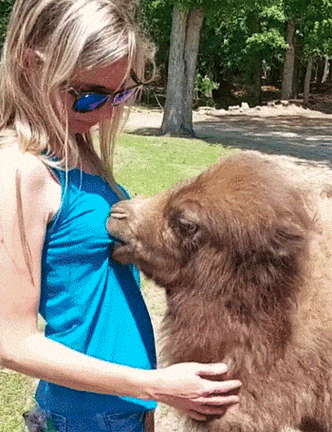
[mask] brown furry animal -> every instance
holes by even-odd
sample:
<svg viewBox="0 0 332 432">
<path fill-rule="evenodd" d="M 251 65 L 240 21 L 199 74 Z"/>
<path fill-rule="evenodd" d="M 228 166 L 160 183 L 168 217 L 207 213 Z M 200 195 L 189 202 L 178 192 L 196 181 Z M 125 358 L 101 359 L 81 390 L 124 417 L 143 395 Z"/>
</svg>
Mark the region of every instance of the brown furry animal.
<svg viewBox="0 0 332 432">
<path fill-rule="evenodd" d="M 223 159 L 196 178 L 152 199 L 119 202 L 112 210 L 108 225 L 111 234 L 123 241 L 113 252 L 113 258 L 122 263 L 136 263 L 147 276 L 166 289 L 168 308 L 164 323 L 165 344 L 164 355 L 168 363 L 187 362 L 227 362 L 229 369 L 228 378 L 242 380 L 240 408 L 234 413 L 229 412 L 220 419 L 210 419 L 206 424 L 191 422 L 188 430 L 215 432 L 277 432 L 292 426 L 311 432 L 332 431 L 332 298 L 329 220 L 332 216 L 331 199 L 311 196 L 292 184 L 277 166 L 266 159 L 248 152 Z"/>
</svg>

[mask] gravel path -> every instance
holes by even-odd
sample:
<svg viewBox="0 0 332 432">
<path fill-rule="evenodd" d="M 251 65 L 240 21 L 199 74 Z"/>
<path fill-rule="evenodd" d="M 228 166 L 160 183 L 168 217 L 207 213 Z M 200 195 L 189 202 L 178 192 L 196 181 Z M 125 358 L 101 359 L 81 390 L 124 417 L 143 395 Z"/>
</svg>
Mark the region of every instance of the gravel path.
<svg viewBox="0 0 332 432">
<path fill-rule="evenodd" d="M 201 109 L 194 113 L 194 127 L 197 138 L 203 139 L 213 142 L 219 142 L 225 145 L 245 149 L 257 150 L 264 153 L 294 157 L 305 161 L 317 163 L 327 166 L 331 166 L 332 154 L 332 116 L 293 105 L 285 106 L 280 104 L 273 107 L 262 107 L 255 109 L 231 111 L 208 109 Z M 155 110 L 148 111 L 135 108 L 130 116 L 125 130 L 139 134 L 157 134 L 162 121 L 162 112 Z"/>
</svg>

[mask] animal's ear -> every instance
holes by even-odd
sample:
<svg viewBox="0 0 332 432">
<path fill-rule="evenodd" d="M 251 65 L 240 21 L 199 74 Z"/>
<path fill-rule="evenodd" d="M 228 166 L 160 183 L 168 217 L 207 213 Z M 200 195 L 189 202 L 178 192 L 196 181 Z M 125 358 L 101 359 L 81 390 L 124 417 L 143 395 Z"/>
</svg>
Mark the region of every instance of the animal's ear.
<svg viewBox="0 0 332 432">
<path fill-rule="evenodd" d="M 274 248 L 280 258 L 285 257 L 289 257 L 294 254 L 298 254 L 304 251 L 308 242 L 308 230 L 301 223 L 297 223 L 288 219 L 287 219 L 280 222 L 276 228 L 274 236 Z"/>
</svg>

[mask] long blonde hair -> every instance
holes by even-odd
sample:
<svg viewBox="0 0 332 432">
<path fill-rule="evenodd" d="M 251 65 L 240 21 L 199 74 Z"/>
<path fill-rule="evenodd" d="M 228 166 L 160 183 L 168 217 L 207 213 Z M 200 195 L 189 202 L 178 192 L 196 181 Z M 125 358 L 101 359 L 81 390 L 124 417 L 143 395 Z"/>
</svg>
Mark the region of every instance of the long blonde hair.
<svg viewBox="0 0 332 432">
<path fill-rule="evenodd" d="M 21 151 L 33 153 L 50 165 L 54 164 L 54 155 L 59 166 L 67 169 L 76 166 L 79 157 L 76 139 L 68 134 L 68 127 L 59 119 L 54 102 L 58 96 L 61 87 L 71 79 L 79 69 L 107 66 L 124 57 L 128 58 L 127 78 L 133 68 L 138 78 L 142 80 L 146 63 L 152 59 L 153 53 L 151 46 L 134 24 L 135 0 L 17 0 L 12 12 L 0 65 L 0 144 L 11 139 L 17 141 Z M 84 140 L 91 152 L 91 156 L 98 172 L 107 179 L 115 191 L 121 195 L 115 183 L 113 175 L 113 149 L 123 112 L 123 107 L 115 107 L 111 120 L 100 123 L 100 158 L 92 148 L 92 138 L 90 133 L 85 134 Z"/>
</svg>

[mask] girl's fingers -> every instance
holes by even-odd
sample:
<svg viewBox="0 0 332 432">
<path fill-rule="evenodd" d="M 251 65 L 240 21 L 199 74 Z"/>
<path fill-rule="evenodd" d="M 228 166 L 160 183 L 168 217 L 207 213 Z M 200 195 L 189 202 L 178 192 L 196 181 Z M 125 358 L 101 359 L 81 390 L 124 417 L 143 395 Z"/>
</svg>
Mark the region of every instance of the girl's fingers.
<svg viewBox="0 0 332 432">
<path fill-rule="evenodd" d="M 198 373 L 201 377 L 212 377 L 220 375 L 223 375 L 227 370 L 228 369 L 226 364 L 222 363 L 216 363 L 214 364 L 206 364 L 208 365 L 201 364 Z"/>
<path fill-rule="evenodd" d="M 207 394 L 203 396 L 207 396 L 213 394 L 220 394 L 220 395 L 234 391 L 240 389 L 241 385 L 242 385 L 241 381 L 237 380 L 221 381 L 215 381 L 205 380 L 205 387 Z"/>
<path fill-rule="evenodd" d="M 236 404 L 224 405 L 221 407 L 217 407 L 205 405 L 199 406 L 194 410 L 188 410 L 187 413 L 190 417 L 196 419 L 194 420 L 202 421 L 206 421 L 209 417 L 213 417 L 217 418 L 222 417 L 226 412 L 235 412 L 238 408 L 238 403 L 234 403 Z"/>
<path fill-rule="evenodd" d="M 238 404 L 240 399 L 239 400 L 239 396 L 235 395 L 231 395 L 227 396 L 219 396 L 204 398 L 199 398 L 195 401 L 199 404 L 213 407 L 219 407 L 227 405 L 236 404 Z"/>
<path fill-rule="evenodd" d="M 204 415 L 217 416 L 221 416 L 225 414 L 225 412 L 230 410 L 233 412 L 237 410 L 239 404 L 237 403 L 232 403 L 228 404 L 225 404 L 218 406 L 217 405 L 201 404 L 196 405 L 194 411 L 200 414 Z M 234 408 L 231 410 L 231 407 Z"/>
</svg>

